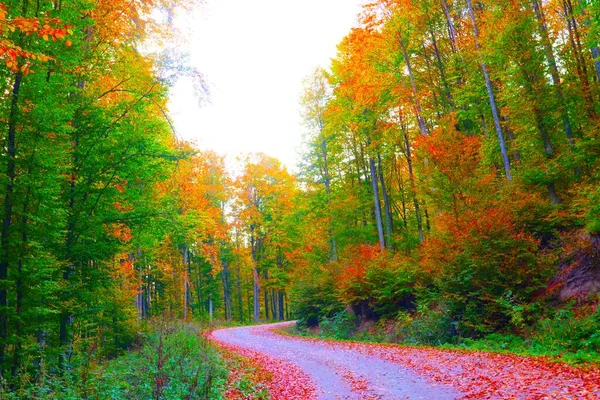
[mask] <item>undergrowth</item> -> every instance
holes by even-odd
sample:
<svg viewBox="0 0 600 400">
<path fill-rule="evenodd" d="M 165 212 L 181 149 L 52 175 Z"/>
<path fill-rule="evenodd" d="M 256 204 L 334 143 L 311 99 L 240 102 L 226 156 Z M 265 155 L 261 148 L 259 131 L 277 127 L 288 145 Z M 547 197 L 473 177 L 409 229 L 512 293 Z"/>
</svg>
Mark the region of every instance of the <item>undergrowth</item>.
<svg viewBox="0 0 600 400">
<path fill-rule="evenodd" d="M 363 328 L 356 317 L 344 311 L 321 321 L 317 329 L 310 329 L 300 324 L 290 332 L 297 335 L 318 337 L 339 340 L 350 340 L 366 342 L 387 343 L 416 346 L 434 346 L 451 349 L 462 349 L 511 353 L 530 356 L 546 356 L 553 360 L 565 362 L 573 365 L 590 364 L 600 364 L 600 307 L 593 305 L 578 307 L 574 304 L 569 304 L 549 315 L 539 318 L 533 325 L 524 327 L 518 332 L 494 332 L 478 338 L 465 338 L 460 336 L 452 322 L 442 311 L 424 310 L 414 313 L 401 312 L 393 319 L 380 320 L 368 329 Z"/>
<path fill-rule="evenodd" d="M 140 400 L 145 399 L 222 399 L 225 388 L 227 372 L 225 367 L 214 347 L 201 335 L 198 327 L 192 324 L 184 324 L 173 322 L 157 321 L 145 336 L 139 349 L 130 351 L 112 360 L 98 360 L 93 357 L 72 360 L 63 371 L 47 371 L 41 368 L 37 376 L 23 375 L 18 385 L 12 388 L 0 382 L 0 399 L 120 399 Z"/>
</svg>

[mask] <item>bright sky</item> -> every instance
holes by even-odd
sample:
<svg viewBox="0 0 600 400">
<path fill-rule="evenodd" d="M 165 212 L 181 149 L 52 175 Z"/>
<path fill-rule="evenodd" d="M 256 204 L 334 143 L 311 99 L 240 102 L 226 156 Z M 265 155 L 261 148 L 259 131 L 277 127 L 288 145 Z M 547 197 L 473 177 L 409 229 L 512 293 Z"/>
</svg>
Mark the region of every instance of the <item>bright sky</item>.
<svg viewBox="0 0 600 400">
<path fill-rule="evenodd" d="M 302 80 L 318 66 L 329 67 L 330 59 L 336 56 L 336 46 L 355 24 L 362 0 L 206 0 L 206 5 L 184 19 L 192 33 L 189 48 L 193 63 L 205 76 L 212 89 L 212 104 L 200 108 L 194 98 L 188 82 L 182 81 L 173 89 L 169 107 L 178 135 L 184 139 L 193 141 L 202 149 L 211 149 L 231 157 L 250 152 L 263 152 L 278 158 L 291 169 L 298 163 L 296 152 L 300 145 L 302 130 L 299 114 L 299 101 L 302 90 Z"/>
</svg>

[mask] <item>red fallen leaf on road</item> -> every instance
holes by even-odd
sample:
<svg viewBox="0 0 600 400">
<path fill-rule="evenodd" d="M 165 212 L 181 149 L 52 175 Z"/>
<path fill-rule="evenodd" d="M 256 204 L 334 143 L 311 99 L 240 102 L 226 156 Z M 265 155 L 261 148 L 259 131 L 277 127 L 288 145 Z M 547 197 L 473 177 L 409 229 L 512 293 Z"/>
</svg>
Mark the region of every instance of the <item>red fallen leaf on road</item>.
<svg viewBox="0 0 600 400">
<path fill-rule="evenodd" d="M 223 343 L 211 338 L 220 348 L 226 351 L 234 353 L 244 358 L 247 366 L 251 364 L 255 369 L 252 379 L 257 383 L 263 384 L 266 387 L 267 391 L 273 400 L 307 400 L 318 399 L 317 390 L 308 375 L 297 366 L 293 364 L 277 358 L 268 356 L 251 350 Z M 226 398 L 235 400 L 246 398 L 241 394 L 231 389 L 227 391 Z M 239 373 L 234 370 L 234 374 Z"/>
<path fill-rule="evenodd" d="M 592 367 L 584 369 L 571 366 L 567 364 L 553 362 L 543 357 L 526 357 L 514 355 L 463 350 L 451 350 L 431 348 L 402 346 L 390 344 L 372 344 L 292 337 L 296 340 L 325 343 L 332 348 L 349 349 L 396 363 L 426 377 L 432 382 L 449 385 L 463 393 L 462 400 L 489 399 L 569 399 L 600 400 L 600 368 Z M 266 336 L 279 334 L 266 330 L 260 333 Z"/>
</svg>

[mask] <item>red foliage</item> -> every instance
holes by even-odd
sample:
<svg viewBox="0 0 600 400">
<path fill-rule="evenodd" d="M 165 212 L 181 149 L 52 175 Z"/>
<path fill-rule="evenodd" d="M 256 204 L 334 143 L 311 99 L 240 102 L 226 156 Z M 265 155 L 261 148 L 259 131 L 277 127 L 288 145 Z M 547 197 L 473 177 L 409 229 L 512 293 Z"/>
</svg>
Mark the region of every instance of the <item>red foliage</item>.
<svg viewBox="0 0 600 400">
<path fill-rule="evenodd" d="M 217 341 L 214 337 L 210 339 L 217 343 L 227 357 L 227 352 L 236 354 L 242 357 L 242 368 L 247 370 L 254 369 L 251 379 L 256 383 L 260 383 L 264 384 L 272 399 L 291 400 L 305 400 L 318 399 L 317 390 L 308 375 L 297 366 L 291 363 L 278 358 L 268 356 L 255 351 Z M 240 399 L 248 399 L 233 386 L 243 372 L 239 370 L 233 370 L 230 376 L 229 387 L 226 393 L 226 398 L 235 400 Z"/>
<path fill-rule="evenodd" d="M 354 248 L 349 252 L 353 256 L 343 262 L 343 266 L 337 275 L 336 280 L 339 291 L 348 303 L 359 300 L 363 300 L 363 297 L 367 294 L 368 290 L 364 287 L 366 283 L 366 276 L 369 268 L 374 266 L 381 258 L 383 254 L 379 246 L 375 245 L 363 244 Z"/>
</svg>

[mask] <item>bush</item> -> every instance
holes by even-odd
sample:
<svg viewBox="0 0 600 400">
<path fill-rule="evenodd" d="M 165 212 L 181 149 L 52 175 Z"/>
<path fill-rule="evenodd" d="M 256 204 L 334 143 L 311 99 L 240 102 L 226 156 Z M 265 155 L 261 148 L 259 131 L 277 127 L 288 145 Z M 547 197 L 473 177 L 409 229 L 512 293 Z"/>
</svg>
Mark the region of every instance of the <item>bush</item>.
<svg viewBox="0 0 600 400">
<path fill-rule="evenodd" d="M 140 350 L 129 352 L 118 358 L 101 363 L 89 359 L 87 363 L 81 363 L 65 371 L 60 375 L 43 374 L 34 382 L 24 382 L 15 392 L 9 392 L 8 387 L 0 385 L 0 399 L 43 398 L 77 399 L 85 398 L 98 399 L 221 399 L 226 377 L 226 371 L 216 352 L 195 326 L 172 323 L 159 322 L 154 332 L 148 336 Z"/>
<path fill-rule="evenodd" d="M 346 340 L 351 338 L 355 332 L 357 319 L 355 315 L 350 315 L 347 311 L 343 311 L 330 318 L 323 319 L 320 324 L 321 330 L 321 334 L 324 336 L 340 340 Z"/>
<path fill-rule="evenodd" d="M 298 320 L 298 327 L 317 327 L 323 318 L 331 318 L 344 310 L 344 306 L 339 300 L 336 295 L 335 284 L 335 269 L 339 265 L 332 263 L 319 268 L 315 268 L 310 277 L 299 279 L 294 286 L 291 293 L 292 307 Z"/>
<path fill-rule="evenodd" d="M 514 224 L 511 215 L 504 210 L 490 208 L 483 214 L 469 215 L 461 222 L 451 221 L 442 229 L 444 233 L 430 239 L 422 263 L 424 270 L 434 275 L 434 283 L 440 293 L 440 303 L 445 305 L 452 320 L 457 322 L 457 333 L 464 337 L 480 337 L 497 331 L 509 326 L 518 329 L 533 319 L 532 312 L 535 308 L 534 296 L 543 288 L 553 272 L 547 267 L 538 251 L 538 243 L 533 237 L 518 229 Z"/>
</svg>

